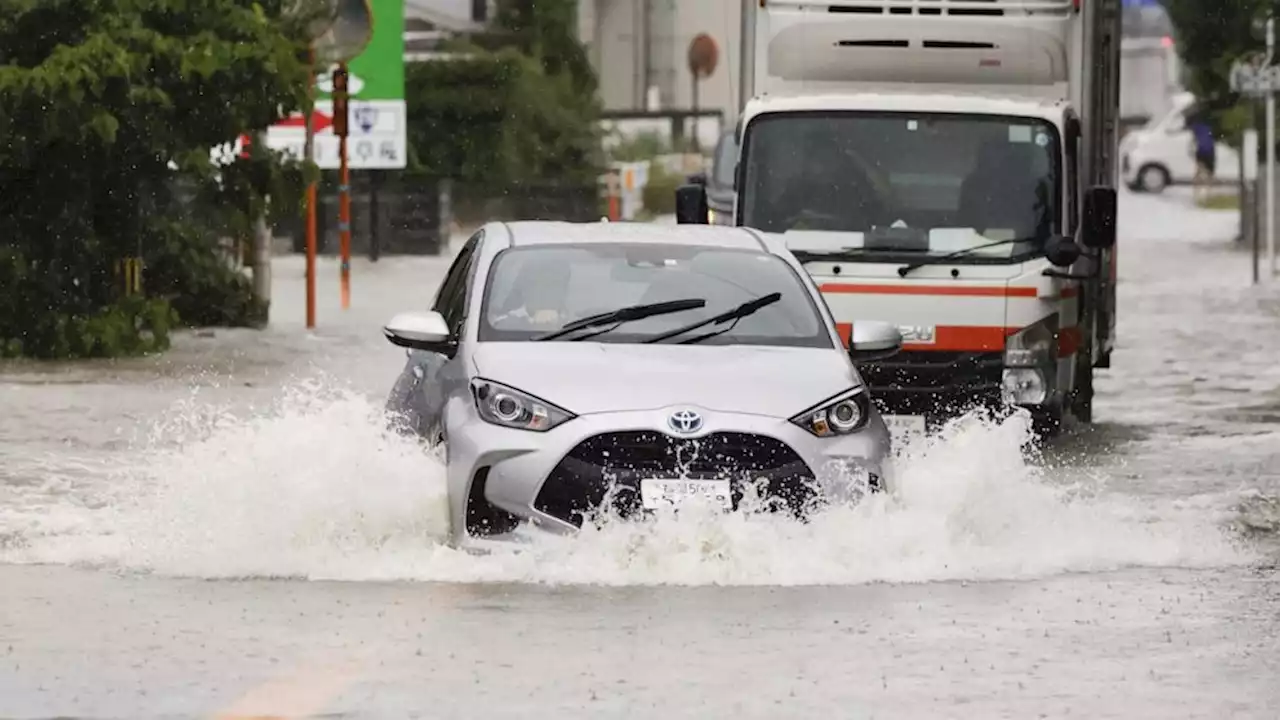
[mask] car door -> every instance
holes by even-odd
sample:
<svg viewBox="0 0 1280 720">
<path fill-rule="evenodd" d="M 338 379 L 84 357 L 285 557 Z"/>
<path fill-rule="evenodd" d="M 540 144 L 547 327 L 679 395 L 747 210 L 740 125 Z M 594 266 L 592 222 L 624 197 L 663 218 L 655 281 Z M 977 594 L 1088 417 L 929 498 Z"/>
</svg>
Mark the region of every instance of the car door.
<svg viewBox="0 0 1280 720">
<path fill-rule="evenodd" d="M 421 436 L 434 444 L 443 438 L 442 412 L 446 397 L 442 376 L 452 359 L 440 353 L 415 350 L 410 352 L 407 371 L 410 385 L 408 402 L 410 419 Z M 439 287 L 431 309 L 444 317 L 455 338 L 461 337 L 461 328 L 465 318 L 466 300 L 477 250 L 483 238 L 483 230 L 470 237 L 458 254 Z"/>
</svg>

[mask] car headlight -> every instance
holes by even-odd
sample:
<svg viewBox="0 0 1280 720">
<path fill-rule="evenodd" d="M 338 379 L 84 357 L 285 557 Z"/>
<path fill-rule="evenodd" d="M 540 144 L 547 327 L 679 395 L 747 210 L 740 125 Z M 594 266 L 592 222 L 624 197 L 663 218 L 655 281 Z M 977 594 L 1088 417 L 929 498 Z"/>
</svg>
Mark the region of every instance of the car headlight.
<svg viewBox="0 0 1280 720">
<path fill-rule="evenodd" d="M 479 414 L 483 420 L 492 424 L 510 428 L 540 432 L 545 432 L 575 417 L 572 413 L 526 393 L 498 383 L 483 379 L 476 379 L 471 382 L 472 394 Z"/>
<path fill-rule="evenodd" d="M 1056 362 L 1058 351 L 1058 315 L 1053 314 L 1023 329 L 1007 338 L 1004 356 L 1004 366 L 1011 368 L 1029 368 L 1049 366 Z"/>
<path fill-rule="evenodd" d="M 866 388 L 857 388 L 796 415 L 790 421 L 817 437 L 831 437 L 850 434 L 859 431 L 866 426 L 871 414 L 870 400 Z"/>
</svg>

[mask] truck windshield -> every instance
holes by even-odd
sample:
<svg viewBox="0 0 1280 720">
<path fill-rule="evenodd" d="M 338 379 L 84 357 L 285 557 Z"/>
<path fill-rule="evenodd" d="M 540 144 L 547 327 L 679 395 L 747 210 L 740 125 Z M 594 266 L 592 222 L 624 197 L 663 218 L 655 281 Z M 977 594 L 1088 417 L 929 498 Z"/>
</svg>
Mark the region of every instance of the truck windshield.
<svg viewBox="0 0 1280 720">
<path fill-rule="evenodd" d="M 822 240 L 816 235 L 787 239 L 794 249 L 807 249 L 808 243 L 833 243 L 840 248 L 861 248 L 858 257 L 947 254 L 974 247 L 957 262 L 1012 262 L 1039 251 L 1044 240 L 1058 230 L 1060 142 L 1056 127 L 1044 120 L 995 116 L 844 112 L 783 114 L 755 119 L 748 127 L 744 144 L 744 178 L 740 191 L 744 225 L 767 231 L 791 233 L 803 230 L 838 231 L 840 235 Z M 978 250 L 975 246 L 1021 238 L 1022 242 Z"/>
</svg>

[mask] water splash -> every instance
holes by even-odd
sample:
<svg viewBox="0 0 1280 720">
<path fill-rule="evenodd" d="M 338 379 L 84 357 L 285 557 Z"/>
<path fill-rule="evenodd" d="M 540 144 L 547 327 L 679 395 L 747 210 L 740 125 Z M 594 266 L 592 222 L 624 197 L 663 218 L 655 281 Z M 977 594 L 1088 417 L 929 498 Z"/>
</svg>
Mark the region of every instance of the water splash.
<svg viewBox="0 0 1280 720">
<path fill-rule="evenodd" d="M 42 530 L 12 539 L 24 522 L 19 509 L 0 519 L 0 561 L 86 564 L 180 576 L 547 583 L 796 585 L 1018 578 L 1139 566 L 1209 567 L 1255 562 L 1254 552 L 1226 528 L 1227 515 L 1203 504 L 1158 502 L 1106 492 L 1104 483 L 1066 484 L 1027 454 L 1029 431 L 1026 417 L 965 416 L 935 435 L 904 446 L 894 466 L 897 492 L 822 512 L 807 524 L 777 516 L 684 509 L 643 522 L 606 522 L 567 539 L 528 530 L 524 543 L 479 557 L 446 546 L 448 516 L 441 458 L 416 441 L 389 431 L 379 403 L 326 382 L 299 383 L 269 409 L 240 412 L 192 401 L 150 429 L 133 462 L 114 469 L 104 503 L 43 508 Z"/>
</svg>

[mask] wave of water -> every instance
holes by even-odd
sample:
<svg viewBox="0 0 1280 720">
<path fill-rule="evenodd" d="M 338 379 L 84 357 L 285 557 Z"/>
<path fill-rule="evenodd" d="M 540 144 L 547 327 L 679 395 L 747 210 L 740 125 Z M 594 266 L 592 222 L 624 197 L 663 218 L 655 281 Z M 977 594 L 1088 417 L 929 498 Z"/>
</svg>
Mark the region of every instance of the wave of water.
<svg viewBox="0 0 1280 720">
<path fill-rule="evenodd" d="M 479 556 L 448 548 L 446 499 L 441 460 L 419 443 L 387 432 L 379 403 L 323 382 L 307 382 L 291 388 L 271 409 L 237 414 L 200 401 L 178 408 L 137 442 L 139 448 L 111 472 L 94 502 L 10 509 L 0 516 L 0 561 L 91 565 L 200 578 L 293 577 L 316 579 L 636 585 L 641 584 L 819 585 L 1033 577 L 1066 572 L 1107 571 L 1131 566 L 1210 567 L 1255 562 L 1255 553 L 1227 527 L 1227 513 L 1208 502 L 1163 503 L 1107 492 L 1104 481 L 1066 486 L 1027 455 L 1028 425 L 1021 416 L 998 420 L 973 415 L 955 422 L 940 434 L 904 447 L 896 465 L 897 493 L 824 512 L 808 524 L 766 515 L 685 512 L 641 523 L 609 523 L 568 538 L 532 533 L 527 544 Z"/>
</svg>

